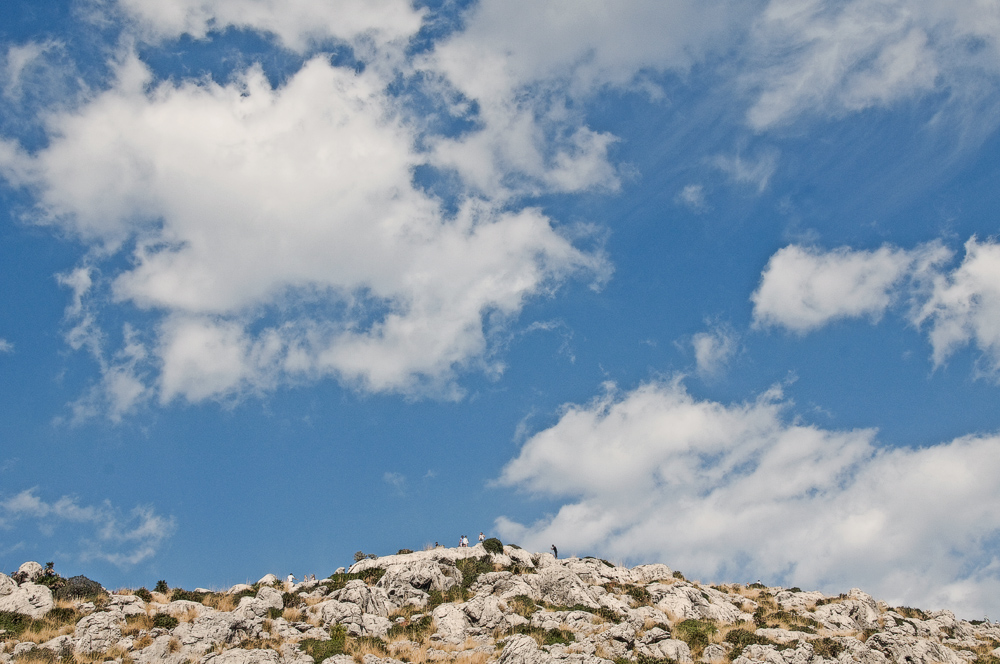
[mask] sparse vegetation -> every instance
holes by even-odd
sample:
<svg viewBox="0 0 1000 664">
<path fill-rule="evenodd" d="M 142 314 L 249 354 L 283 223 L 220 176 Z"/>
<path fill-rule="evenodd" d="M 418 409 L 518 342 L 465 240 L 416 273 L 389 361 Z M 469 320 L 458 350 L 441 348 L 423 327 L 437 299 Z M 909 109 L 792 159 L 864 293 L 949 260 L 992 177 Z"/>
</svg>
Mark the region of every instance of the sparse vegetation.
<svg viewBox="0 0 1000 664">
<path fill-rule="evenodd" d="M 170 630 L 176 627 L 180 622 L 178 619 L 167 614 L 157 614 L 153 619 L 153 627 Z"/>
<path fill-rule="evenodd" d="M 486 551 L 490 553 L 499 555 L 503 553 L 503 544 L 498 538 L 489 538 L 483 541 L 483 546 Z"/>
<path fill-rule="evenodd" d="M 159 593 L 166 594 L 168 593 L 170 589 L 166 581 L 161 579 L 162 580 L 158 580 L 154 588 L 154 591 Z"/>
<path fill-rule="evenodd" d="M 672 637 L 686 642 L 696 658 L 700 656 L 705 647 L 710 643 L 712 635 L 716 633 L 718 629 L 714 623 L 704 620 L 687 619 L 675 625 L 672 631 Z"/>
</svg>

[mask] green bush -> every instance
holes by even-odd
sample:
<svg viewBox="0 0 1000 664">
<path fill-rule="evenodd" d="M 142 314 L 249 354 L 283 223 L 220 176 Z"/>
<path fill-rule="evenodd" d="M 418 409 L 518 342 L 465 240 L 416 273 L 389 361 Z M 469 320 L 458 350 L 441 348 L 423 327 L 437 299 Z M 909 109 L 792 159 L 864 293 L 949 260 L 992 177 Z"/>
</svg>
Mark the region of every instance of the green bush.
<svg viewBox="0 0 1000 664">
<path fill-rule="evenodd" d="M 711 635 L 717 632 L 717 628 L 713 623 L 703 620 L 687 619 L 674 626 L 672 637 L 686 642 L 695 656 L 700 655 L 704 648 L 709 644 Z"/>
<path fill-rule="evenodd" d="M 414 550 L 412 550 L 404 548 L 397 551 L 397 555 L 401 555 L 412 554 Z"/>
<path fill-rule="evenodd" d="M 349 581 L 358 579 L 363 580 L 369 585 L 373 585 L 378 582 L 385 573 L 386 570 L 382 568 L 371 568 L 359 573 L 336 573 L 327 578 L 322 581 L 323 585 L 327 586 L 330 592 L 341 589 L 346 586 Z"/>
<path fill-rule="evenodd" d="M 15 636 L 19 635 L 30 626 L 33 622 L 31 618 L 25 615 L 18 613 L 6 611 L 0 611 L 0 629 L 3 629 L 8 634 Z"/>
<path fill-rule="evenodd" d="M 158 580 L 154 588 L 155 592 L 165 594 L 169 592 L 169 587 L 166 581 L 161 579 L 162 580 Z"/>
<path fill-rule="evenodd" d="M 346 630 L 342 625 L 334 625 L 330 631 L 331 640 L 304 639 L 299 642 L 300 647 L 308 656 L 312 657 L 317 664 L 329 657 L 345 654 L 346 650 L 346 641 L 347 637 Z"/>
<path fill-rule="evenodd" d="M 142 587 L 135 591 L 135 595 L 141 599 L 146 602 L 152 601 L 152 596 L 149 590 L 144 587 Z"/>
<path fill-rule="evenodd" d="M 153 620 L 153 628 L 161 628 L 171 630 L 179 625 L 179 620 L 167 614 L 157 614 Z"/>
<path fill-rule="evenodd" d="M 486 551 L 490 553 L 499 555 L 503 553 L 503 544 L 498 538 L 489 538 L 483 541 L 483 546 Z"/>
<path fill-rule="evenodd" d="M 552 645 L 567 644 L 575 641 L 575 636 L 572 631 L 555 628 L 546 630 L 528 625 L 519 625 L 513 629 L 513 633 L 531 636 L 541 641 L 541 645 Z"/>
<path fill-rule="evenodd" d="M 466 590 L 473 584 L 480 574 L 494 572 L 493 564 L 490 558 L 486 556 L 482 556 L 477 558 L 467 558 L 456 561 L 456 566 L 462 574 L 462 589 Z"/>
<path fill-rule="evenodd" d="M 679 571 L 674 571 L 672 574 L 673 578 L 674 578 L 686 581 L 686 579 L 683 574 Z"/>
<path fill-rule="evenodd" d="M 433 620 L 431 615 L 425 615 L 415 622 L 401 623 L 395 624 L 387 631 L 387 637 L 392 638 L 400 636 L 412 641 L 419 642 L 431 631 Z"/>
<path fill-rule="evenodd" d="M 189 591 L 179 588 L 178 589 L 174 589 L 171 595 L 171 601 L 175 601 L 182 600 L 200 603 L 210 593 L 202 592 Z"/>
</svg>

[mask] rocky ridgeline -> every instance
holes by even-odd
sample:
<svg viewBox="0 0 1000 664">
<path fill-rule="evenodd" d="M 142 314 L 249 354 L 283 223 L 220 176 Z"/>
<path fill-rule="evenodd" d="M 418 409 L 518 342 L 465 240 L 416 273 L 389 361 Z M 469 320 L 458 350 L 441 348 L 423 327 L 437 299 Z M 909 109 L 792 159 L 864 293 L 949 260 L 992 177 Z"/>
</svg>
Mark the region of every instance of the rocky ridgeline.
<svg viewBox="0 0 1000 664">
<path fill-rule="evenodd" d="M 695 662 L 745 664 L 931 664 L 1000 663 L 1000 624 L 959 620 L 949 611 L 925 612 L 904 607 L 895 609 L 855 588 L 839 597 L 757 584 L 712 586 L 691 583 L 663 564 L 620 567 L 596 558 L 558 560 L 548 553 L 536 554 L 488 540 L 492 554 L 483 547 L 432 550 L 363 560 L 324 579 L 286 586 L 273 575 L 220 592 L 172 590 L 157 594 L 145 590 L 108 592 L 77 577 L 66 582 L 36 563 L 25 563 L 13 577 L 0 574 L 0 664 L 42 662 L 140 664 L 390 664 L 453 661 L 471 664 L 685 664 Z"/>
</svg>

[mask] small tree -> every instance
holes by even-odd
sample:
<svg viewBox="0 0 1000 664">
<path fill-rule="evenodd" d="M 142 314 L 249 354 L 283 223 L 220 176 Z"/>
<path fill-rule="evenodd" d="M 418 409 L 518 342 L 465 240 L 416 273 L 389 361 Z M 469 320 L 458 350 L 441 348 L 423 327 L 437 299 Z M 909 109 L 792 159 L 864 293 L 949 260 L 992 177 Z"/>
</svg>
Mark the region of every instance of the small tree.
<svg viewBox="0 0 1000 664">
<path fill-rule="evenodd" d="M 169 592 L 169 587 L 166 581 L 161 579 L 162 580 L 158 580 L 154 588 L 155 592 L 165 594 Z"/>
</svg>

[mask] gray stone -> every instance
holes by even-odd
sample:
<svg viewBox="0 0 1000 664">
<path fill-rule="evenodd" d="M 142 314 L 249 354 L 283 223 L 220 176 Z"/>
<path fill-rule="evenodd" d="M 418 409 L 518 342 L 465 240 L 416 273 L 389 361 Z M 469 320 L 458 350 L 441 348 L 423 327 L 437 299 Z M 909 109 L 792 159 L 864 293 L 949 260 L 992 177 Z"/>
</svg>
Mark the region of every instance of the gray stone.
<svg viewBox="0 0 1000 664">
<path fill-rule="evenodd" d="M 522 579 L 533 588 L 539 599 L 554 605 L 567 606 L 582 605 L 597 609 L 599 605 L 591 591 L 589 586 L 582 581 L 579 576 L 557 564 L 553 564 L 542 569 L 536 574 L 523 575 Z"/>
<path fill-rule="evenodd" d="M 200 664 L 279 664 L 280 660 L 280 656 L 277 651 L 270 649 L 261 649 L 245 650 L 241 648 L 234 648 L 217 654 L 213 653 L 207 654 L 200 660 Z"/>
<path fill-rule="evenodd" d="M 652 584 L 647 587 L 657 608 L 680 619 L 707 619 L 725 623 L 743 622 L 752 620 L 752 615 L 741 610 L 732 603 L 727 595 L 712 588 L 696 586 L 685 581 L 669 585 L 663 584 Z"/>
<path fill-rule="evenodd" d="M 75 638 L 75 649 L 77 653 L 85 654 L 98 652 L 102 652 L 115 645 L 122 638 L 121 626 L 124 621 L 124 615 L 119 611 L 101 611 L 85 617 L 77 623 L 74 634 Z"/>
<path fill-rule="evenodd" d="M 6 594 L 0 596 L 0 611 L 7 611 L 27 615 L 35 619 L 40 618 L 53 608 L 54 602 L 50 589 L 45 586 L 28 582 L 16 586 Z M 10 589 L 8 585 L 0 579 L 0 585 L 5 589 Z"/>
<path fill-rule="evenodd" d="M 23 579 L 22 584 L 24 581 L 33 582 L 43 575 L 44 569 L 42 565 L 33 561 L 29 561 L 21 564 L 18 569 L 16 575 L 19 578 Z"/>
<path fill-rule="evenodd" d="M 133 595 L 111 595 L 108 602 L 108 606 L 119 609 L 125 617 L 146 614 L 146 604 L 140 597 Z"/>
<path fill-rule="evenodd" d="M 437 630 L 430 638 L 434 641 L 456 644 L 461 644 L 467 639 L 470 624 L 466 614 L 462 609 L 463 605 L 449 604 L 442 604 L 434 609 L 432 615 L 436 624 Z"/>
<path fill-rule="evenodd" d="M 264 576 L 258 580 L 257 585 L 272 585 L 279 580 L 277 576 L 273 574 L 269 573 Z"/>
</svg>

